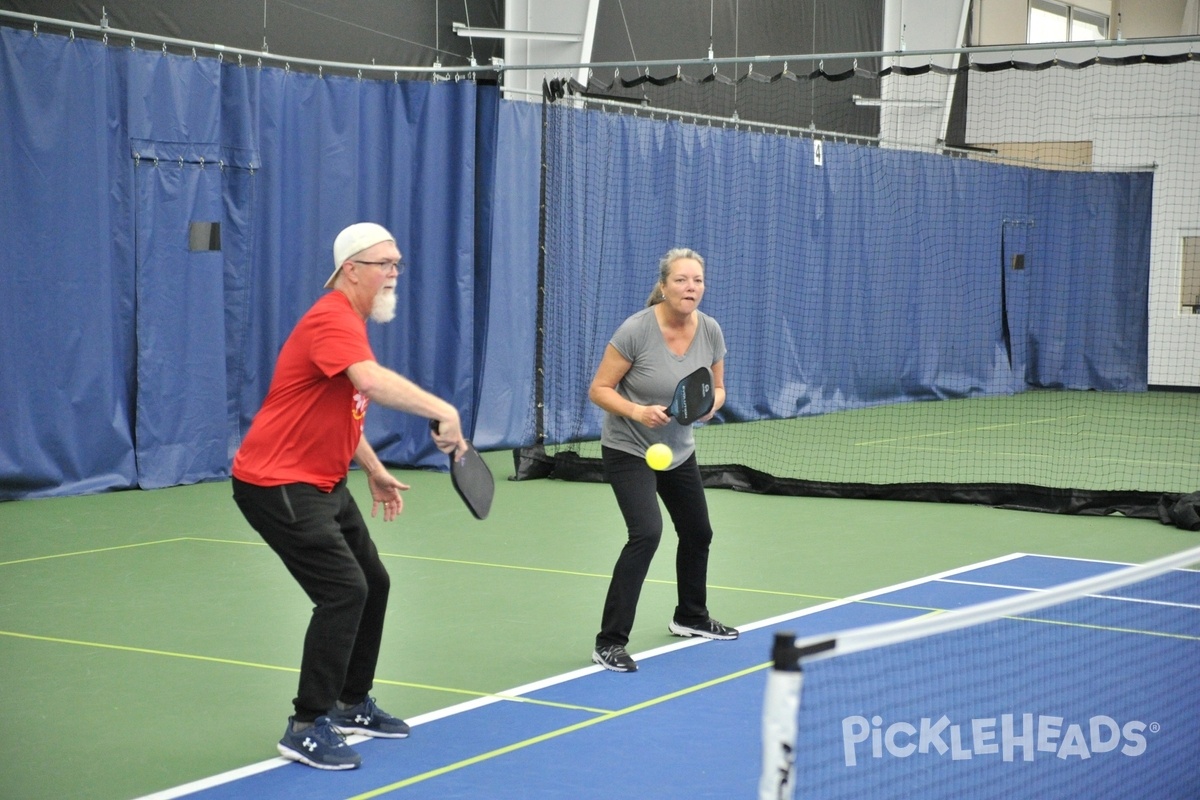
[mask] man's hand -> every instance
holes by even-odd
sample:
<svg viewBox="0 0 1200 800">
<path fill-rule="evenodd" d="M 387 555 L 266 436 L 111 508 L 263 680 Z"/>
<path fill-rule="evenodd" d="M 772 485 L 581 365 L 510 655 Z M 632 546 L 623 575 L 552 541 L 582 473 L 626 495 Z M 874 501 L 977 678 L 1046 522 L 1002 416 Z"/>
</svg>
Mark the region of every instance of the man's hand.
<svg viewBox="0 0 1200 800">
<path fill-rule="evenodd" d="M 467 443 L 462 434 L 459 420 L 456 414 L 454 419 L 440 420 L 435 419 L 430 421 L 431 436 L 437 448 L 458 460 L 467 450 Z"/>
<path fill-rule="evenodd" d="M 408 490 L 410 486 L 401 482 L 384 469 L 380 468 L 369 474 L 368 481 L 373 501 L 371 512 L 372 519 L 376 516 L 378 508 L 382 503 L 385 522 L 390 522 L 403 511 L 403 504 L 402 491 Z"/>
</svg>

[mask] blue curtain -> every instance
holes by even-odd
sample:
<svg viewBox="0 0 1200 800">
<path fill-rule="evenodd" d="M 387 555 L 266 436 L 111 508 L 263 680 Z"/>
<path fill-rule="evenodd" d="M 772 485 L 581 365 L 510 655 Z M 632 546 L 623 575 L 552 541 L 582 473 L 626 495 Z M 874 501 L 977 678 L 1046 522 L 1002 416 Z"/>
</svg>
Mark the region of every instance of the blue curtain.
<svg viewBox="0 0 1200 800">
<path fill-rule="evenodd" d="M 411 267 L 400 280 L 398 318 L 369 328 L 378 360 L 454 403 L 483 449 L 529 444 L 535 368 L 542 107 L 499 101 L 496 88 L 467 82 L 403 82 L 318 75 L 140 50 L 0 27 L 0 420 L 0 499 L 171 485 L 227 477 L 230 459 L 265 395 L 279 348 L 332 269 L 331 243 L 338 230 L 355 220 L 376 220 L 392 229 Z M 616 324 L 645 300 L 660 253 L 682 243 L 698 249 L 709 259 L 707 310 L 722 321 L 730 347 L 728 420 L 785 417 L 890 402 L 1018 391 L 1030 386 L 1144 390 L 1151 175 L 1051 173 L 826 141 L 823 167 L 813 166 L 812 141 L 563 109 L 577 130 L 551 175 L 579 178 L 551 188 L 562 202 L 550 220 L 567 232 L 550 252 L 555 317 L 548 320 L 545 380 L 549 436 L 596 436 L 600 416 L 586 400 L 586 382 Z M 420 420 L 377 407 L 368 416 L 367 435 L 390 465 L 444 466 Z M 188 231 L 192 222 L 219 225 L 219 248 L 195 248 Z M 1020 247 L 1028 269 L 1005 269 L 1006 250 Z M 616 292 L 597 304 L 600 280 Z"/>
<path fill-rule="evenodd" d="M 486 193 L 494 196 L 490 237 L 490 292 L 486 311 L 487 337 L 480 377 L 479 413 L 474 433 L 476 445 L 489 448 L 512 447 L 527 444 L 532 430 L 528 413 L 533 404 L 533 385 L 536 330 L 541 138 L 541 104 L 517 101 L 500 103 L 496 140 L 496 165 L 493 190 Z"/>
<path fill-rule="evenodd" d="M 378 360 L 454 403 L 471 426 L 481 355 L 475 317 L 491 301 L 479 280 L 476 148 L 479 124 L 495 127 L 496 89 L 465 82 L 370 81 L 240 65 L 0 28 L 0 233 L 7 246 L 0 276 L 2 355 L 0 362 L 0 499 L 179 484 L 225 477 L 232 455 L 265 394 L 278 350 L 299 316 L 316 300 L 332 267 L 331 243 L 338 230 L 356 220 L 375 220 L 394 231 L 410 268 L 400 280 L 398 320 L 370 327 Z M 419 421 L 376 407 L 368 417 L 368 435 L 389 464 L 445 465 Z M 189 223 L 219 223 L 219 249 L 191 249 Z M 478 108 L 492 109 L 480 124 Z"/>
<path fill-rule="evenodd" d="M 726 367 L 729 395 L 722 415 L 727 421 L 793 417 L 898 402 L 1011 393 L 1038 386 L 1127 391 L 1145 390 L 1151 174 L 1053 172 L 831 141 L 824 142 L 823 165 L 815 166 L 812 141 L 579 110 L 564 106 L 552 109 L 547 204 L 555 210 L 547 237 L 548 285 L 545 380 L 547 443 L 598 437 L 601 414 L 586 401 L 587 383 L 611 333 L 624 317 L 644 304 L 660 255 L 672 246 L 690 246 L 707 257 L 705 310 L 721 322 L 729 349 Z M 1025 268 L 1015 272 L 1006 261 L 1006 237 L 1011 256 L 1019 249 Z"/>
<path fill-rule="evenodd" d="M 132 165 L 127 144 L 113 139 L 123 101 L 120 59 L 98 46 L 0 28 L 0 239 L 5 243 L 0 277 L 0 497 L 7 498 L 63 492 L 87 492 L 134 485 L 137 477 L 133 445 L 133 401 L 135 385 L 134 287 L 130 184 Z"/>
</svg>

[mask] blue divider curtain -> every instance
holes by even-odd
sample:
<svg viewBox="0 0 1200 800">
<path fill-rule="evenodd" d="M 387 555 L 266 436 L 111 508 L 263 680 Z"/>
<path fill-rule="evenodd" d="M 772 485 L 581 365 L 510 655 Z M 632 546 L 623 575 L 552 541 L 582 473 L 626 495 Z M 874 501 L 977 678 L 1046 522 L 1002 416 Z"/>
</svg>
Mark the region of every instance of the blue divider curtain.
<svg viewBox="0 0 1200 800">
<path fill-rule="evenodd" d="M 899 402 L 1013 393 L 1036 387 L 1144 392 L 1147 385 L 1148 285 L 1153 174 L 1055 172 L 826 140 L 821 166 L 815 165 L 812 140 L 582 111 L 564 105 L 551 109 L 548 205 L 562 204 L 547 240 L 548 301 L 545 428 L 547 444 L 598 437 L 602 414 L 586 399 L 591 370 L 575 362 L 598 363 L 608 338 L 623 318 L 643 304 L 660 254 L 683 243 L 707 259 L 705 310 L 721 322 L 729 349 L 725 370 L 729 392 L 722 416 L 727 421 L 787 418 Z M 1024 256 L 1025 270 L 1012 270 L 1003 251 Z"/>
<path fill-rule="evenodd" d="M 0 500 L 221 479 L 269 384 L 277 351 L 332 269 L 331 240 L 346 223 L 369 219 L 391 227 L 411 268 L 400 278 L 397 320 L 368 328 L 378 360 L 455 403 L 483 449 L 528 444 L 536 333 L 541 107 L 500 101 L 495 86 L 360 79 L 225 62 L 0 27 Z M 722 321 L 730 347 L 728 419 L 798 416 L 879 403 L 1017 391 L 1029 386 L 1145 390 L 1151 175 L 1055 173 L 826 141 L 823 167 L 813 166 L 812 141 L 563 109 L 594 121 L 567 150 L 565 169 L 583 175 L 568 220 L 578 237 L 554 257 L 589 281 L 601 274 L 627 295 L 604 310 L 583 304 L 578 285 L 558 298 L 563 318 L 587 320 L 587 329 L 547 330 L 553 352 L 595 363 L 611 330 L 645 299 L 660 252 L 683 243 L 704 252 L 710 267 L 706 310 Z M 377 407 L 368 416 L 367 435 L 390 465 L 445 466 L 420 420 Z M 587 364 L 545 365 L 547 388 L 571 402 L 546 407 L 548 433 L 599 426 L 599 415 L 586 401 Z M 1050 270 L 1001 271 L 1005 241 Z M 189 233 L 194 223 L 217 232 L 198 248 Z M 757 310 L 739 317 L 734 303 Z"/>
<path fill-rule="evenodd" d="M 95 41 L 0 28 L 0 238 L 5 242 L 0 280 L 0 499 L 172 485 L 227 476 L 232 455 L 266 391 L 278 349 L 300 315 L 316 300 L 332 267 L 331 243 L 338 230 L 356 220 L 378 221 L 394 231 L 411 269 L 400 278 L 398 319 L 388 326 L 369 325 L 378 360 L 456 403 L 470 427 L 482 357 L 474 319 L 489 300 L 478 284 L 477 243 L 491 232 L 488 208 L 477 214 L 477 160 L 493 161 L 496 136 L 479 136 L 477 118 L 494 127 L 498 91 L 468 81 L 432 83 L 331 77 L 102 44 Z M 389 464 L 443 465 L 420 421 L 376 407 L 368 417 L 368 435 Z M 193 222 L 217 231 L 198 249 L 188 236 Z"/>
</svg>

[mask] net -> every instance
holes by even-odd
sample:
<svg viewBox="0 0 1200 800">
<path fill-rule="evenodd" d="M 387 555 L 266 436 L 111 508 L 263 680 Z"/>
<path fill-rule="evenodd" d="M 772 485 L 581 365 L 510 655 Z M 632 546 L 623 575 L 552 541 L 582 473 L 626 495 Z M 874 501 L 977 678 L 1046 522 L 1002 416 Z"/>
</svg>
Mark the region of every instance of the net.
<svg viewBox="0 0 1200 800">
<path fill-rule="evenodd" d="M 660 77 L 629 69 L 585 85 L 548 84 L 544 106 L 542 250 L 535 395 L 525 447 L 516 452 L 517 476 L 597 480 L 601 412 L 587 401 L 587 387 L 609 337 L 624 318 L 644 305 L 662 254 L 676 245 L 696 249 L 707 259 L 704 311 L 720 321 L 726 337 L 726 406 L 697 435 L 698 455 L 707 485 L 790 494 L 955 501 L 1044 510 L 1155 516 L 1162 496 L 1193 492 L 1200 456 L 1200 266 L 1200 201 L 1191 189 L 1200 179 L 1200 69 L 1186 40 L 1161 54 L 1097 44 L 1087 53 L 1005 55 L 947 53 L 916 66 L 872 53 L 816 64 L 750 63 L 703 75 L 681 69 Z"/>
<path fill-rule="evenodd" d="M 1199 796 L 1200 776 L 1193 761 L 1200 739 L 1195 720 L 1195 687 L 1200 676 L 1200 572 L 1182 568 L 1200 562 L 1200 547 L 1146 564 L 1107 572 L 1048 589 L 1007 587 L 1012 596 L 949 611 L 802 640 L 780 633 L 764 709 L 764 745 L 760 800 L 787 798 L 898 797 L 953 798 Z"/>
</svg>

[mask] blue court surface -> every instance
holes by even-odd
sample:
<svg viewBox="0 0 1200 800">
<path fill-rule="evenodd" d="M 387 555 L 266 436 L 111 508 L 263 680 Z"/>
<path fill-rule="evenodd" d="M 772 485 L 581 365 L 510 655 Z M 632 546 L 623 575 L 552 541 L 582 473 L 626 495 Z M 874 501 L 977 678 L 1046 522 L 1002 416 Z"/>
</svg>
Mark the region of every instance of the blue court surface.
<svg viewBox="0 0 1200 800">
<path fill-rule="evenodd" d="M 591 667 L 412 719 L 413 735 L 404 741 L 350 738 L 365 760 L 358 771 L 326 772 L 276 759 L 150 796 L 155 799 L 344 798 L 757 798 L 762 760 L 763 701 L 774 633 L 784 630 L 803 637 L 918 616 L 1039 590 L 1118 569 L 1126 565 L 1018 554 L 744 626 L 737 642 L 690 641 L 635 655 L 641 668 L 634 674 L 615 674 Z M 876 655 L 915 663 L 896 673 L 887 664 L 848 665 L 854 681 L 837 680 L 837 689 L 814 697 L 814 717 L 806 718 L 811 680 L 806 669 L 797 796 L 930 797 L 933 783 L 945 787 L 946 796 L 986 795 L 1000 768 L 1016 774 L 1037 797 L 1072 796 L 1036 788 L 1088 786 L 1091 773 L 1113 790 L 1085 796 L 1128 797 L 1131 766 L 1147 774 L 1161 772 L 1159 754 L 1176 758 L 1192 776 L 1154 778 L 1170 797 L 1200 796 L 1197 733 L 1176 735 L 1188 719 L 1193 730 L 1200 662 L 1200 571 L 1176 570 L 1121 592 L 1051 610 L 1038 626 L 1056 635 L 1063 629 L 1078 637 L 1079 663 L 1065 663 L 1055 655 L 1051 669 L 1031 663 L 1020 642 L 1006 643 L 1007 629 L 983 631 L 988 640 L 1012 645 L 1011 660 L 1023 664 L 1012 679 L 1024 686 L 1032 680 L 1044 692 L 1028 705 L 981 712 L 975 687 L 1002 683 L 968 663 L 963 699 L 950 701 L 906 688 L 923 674 L 929 653 Z M 1167 697 L 1118 698 L 1095 707 L 1100 674 L 1111 673 L 1114 661 L 1144 673 L 1147 658 L 1170 660 L 1162 679 Z M 1140 615 L 1126 627 L 1095 623 L 1093 605 L 1120 603 Z M 1190 675 L 1172 672 L 1182 658 Z M 931 764 L 954 772 L 947 776 L 931 771 Z"/>
</svg>

